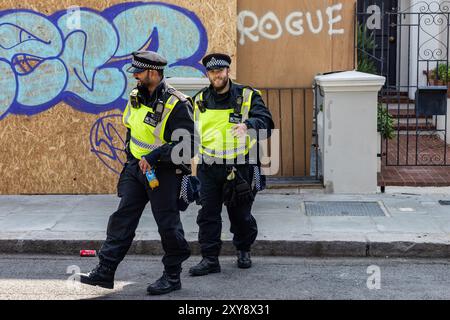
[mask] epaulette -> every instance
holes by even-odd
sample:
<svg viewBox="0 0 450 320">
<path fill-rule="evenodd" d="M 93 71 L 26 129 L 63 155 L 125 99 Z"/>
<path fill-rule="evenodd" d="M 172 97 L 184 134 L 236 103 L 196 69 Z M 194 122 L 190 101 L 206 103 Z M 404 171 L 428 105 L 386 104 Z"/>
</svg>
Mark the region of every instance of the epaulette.
<svg viewBox="0 0 450 320">
<path fill-rule="evenodd" d="M 258 92 L 260 91 L 252 87 L 248 86 L 244 86 L 243 85 L 242 90 L 244 89 L 248 89 L 254 92 L 260 93 Z"/>
<path fill-rule="evenodd" d="M 184 102 L 189 101 L 188 96 L 185 95 L 179 91 L 178 91 L 173 87 L 169 87 L 168 89 L 168 93 L 172 95 L 173 95 L 179 99 L 179 101 Z"/>
<path fill-rule="evenodd" d="M 249 89 L 254 92 L 260 93 L 260 91 L 250 86 L 241 84 L 240 83 L 234 82 L 233 85 L 235 85 L 239 91 L 240 89 L 241 93 L 244 89 Z"/>
</svg>

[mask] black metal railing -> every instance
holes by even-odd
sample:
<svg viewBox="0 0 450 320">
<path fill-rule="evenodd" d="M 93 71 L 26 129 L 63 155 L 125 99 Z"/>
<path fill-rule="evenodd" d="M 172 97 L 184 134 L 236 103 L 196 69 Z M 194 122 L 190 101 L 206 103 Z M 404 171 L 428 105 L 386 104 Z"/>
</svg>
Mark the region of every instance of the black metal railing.
<svg viewBox="0 0 450 320">
<path fill-rule="evenodd" d="M 384 1 L 376 0 L 358 0 L 356 7 L 355 22 L 357 26 L 355 34 L 356 53 L 355 67 L 361 71 L 378 74 L 386 77 L 386 82 L 379 96 L 379 103 L 388 110 L 394 121 L 394 138 L 382 140 L 382 153 L 384 166 L 450 166 L 450 148 L 448 138 L 448 108 L 444 114 L 421 114 L 417 108 L 415 93 L 419 87 L 427 86 L 446 85 L 450 82 L 449 51 L 450 1 L 420 1 L 411 6 L 401 7 L 397 0 Z"/>
</svg>

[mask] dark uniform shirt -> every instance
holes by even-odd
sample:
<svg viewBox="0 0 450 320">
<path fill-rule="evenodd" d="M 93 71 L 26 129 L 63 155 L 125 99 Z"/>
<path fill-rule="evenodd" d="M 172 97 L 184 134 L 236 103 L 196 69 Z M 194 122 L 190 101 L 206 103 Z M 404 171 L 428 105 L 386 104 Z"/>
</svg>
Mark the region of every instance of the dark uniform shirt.
<svg viewBox="0 0 450 320">
<path fill-rule="evenodd" d="M 194 155 L 195 146 L 194 135 L 193 108 L 189 100 L 183 101 L 179 100 L 169 115 L 166 124 L 164 132 L 164 140 L 168 142 L 152 152 L 156 152 L 160 154 L 159 160 L 161 165 L 172 165 L 171 154 L 173 147 L 181 141 L 173 141 L 171 140 L 173 132 L 178 129 L 183 129 L 190 133 L 191 142 L 191 155 Z M 170 97 L 169 88 L 164 79 L 163 79 L 150 96 L 147 88 L 143 87 L 138 87 L 141 103 L 154 109 L 156 108 L 157 101 L 160 100 L 164 102 Z M 130 138 L 130 129 L 127 130 L 126 145 L 128 146 Z M 127 151 L 128 161 L 134 158 L 131 154 L 128 147 Z M 186 165 L 191 164 L 188 161 Z"/>
</svg>

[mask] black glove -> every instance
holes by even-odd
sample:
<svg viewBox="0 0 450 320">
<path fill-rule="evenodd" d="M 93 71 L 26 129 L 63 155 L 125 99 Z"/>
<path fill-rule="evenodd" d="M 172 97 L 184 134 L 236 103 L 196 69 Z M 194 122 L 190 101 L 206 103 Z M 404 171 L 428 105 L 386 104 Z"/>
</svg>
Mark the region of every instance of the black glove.
<svg viewBox="0 0 450 320">
<path fill-rule="evenodd" d="M 145 160 L 150 164 L 150 166 L 154 167 L 160 158 L 161 156 L 161 149 L 159 148 L 157 148 L 150 153 L 144 156 Z"/>
<path fill-rule="evenodd" d="M 254 201 L 254 195 L 251 187 L 247 181 L 241 177 L 239 173 L 238 174 L 236 180 L 235 190 L 236 196 L 236 205 L 240 203 L 249 203 Z"/>
<path fill-rule="evenodd" d="M 254 201 L 254 195 L 251 187 L 246 180 L 242 178 L 241 174 L 236 170 L 236 175 L 234 179 L 226 182 L 223 189 L 223 195 L 224 205 L 230 207 L 235 207 L 243 203 L 249 203 Z"/>
<path fill-rule="evenodd" d="M 189 189 L 188 198 L 190 202 L 198 201 L 200 199 L 200 195 L 201 183 L 199 179 L 197 177 L 193 176 L 189 176 Z"/>
<path fill-rule="evenodd" d="M 226 180 L 228 181 L 224 184 L 223 191 L 223 202 L 225 206 L 230 207 L 234 206 L 233 203 L 235 200 L 235 184 L 236 180 L 234 179 L 232 180 Z"/>
</svg>

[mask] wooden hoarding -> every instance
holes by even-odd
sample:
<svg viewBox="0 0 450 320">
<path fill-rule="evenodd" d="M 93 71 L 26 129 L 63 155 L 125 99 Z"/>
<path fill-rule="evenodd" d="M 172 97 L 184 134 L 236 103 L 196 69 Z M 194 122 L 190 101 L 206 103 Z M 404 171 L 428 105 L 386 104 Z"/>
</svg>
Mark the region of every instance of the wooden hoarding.
<svg viewBox="0 0 450 320">
<path fill-rule="evenodd" d="M 351 70 L 353 66 L 354 42 L 354 0 L 317 0 L 313 1 L 301 0 L 281 1 L 259 0 L 238 0 L 237 79 L 240 83 L 251 85 L 259 89 L 266 89 L 263 96 L 273 115 L 276 128 L 280 129 L 280 169 L 277 175 L 288 177 L 302 177 L 310 175 L 310 166 L 313 120 L 313 96 L 311 88 L 315 74 L 341 70 Z"/>
<path fill-rule="evenodd" d="M 130 52 L 140 49 L 157 50 L 169 60 L 166 76 L 200 77 L 204 76 L 201 59 L 208 51 L 223 50 L 235 57 L 236 49 L 236 0 L 201 0 L 195 1 L 171 0 L 162 2 L 105 0 L 100 1 L 90 0 L 76 2 L 80 7 L 72 6 L 73 2 L 65 0 L 19 1 L 0 0 L 0 117 L 0 194 L 70 194 L 115 193 L 117 181 L 125 156 L 122 150 L 125 131 L 121 121 L 121 113 L 126 103 L 127 95 L 136 81 L 125 71 L 131 61 Z"/>
</svg>

